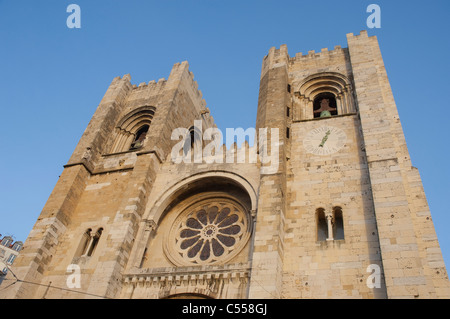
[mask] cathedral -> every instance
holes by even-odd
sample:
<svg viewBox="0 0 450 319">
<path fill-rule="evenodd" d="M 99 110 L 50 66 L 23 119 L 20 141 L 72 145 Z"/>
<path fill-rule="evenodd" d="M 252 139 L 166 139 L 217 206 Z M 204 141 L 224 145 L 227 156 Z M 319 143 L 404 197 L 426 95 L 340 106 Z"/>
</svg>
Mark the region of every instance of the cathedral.
<svg viewBox="0 0 450 319">
<path fill-rule="evenodd" d="M 450 298 L 449 280 L 418 170 L 412 166 L 397 110 L 376 37 L 361 31 L 359 35 L 347 34 L 347 46 L 290 56 L 285 45 L 271 48 L 262 61 L 254 143 L 250 145 L 241 138 L 249 132 L 235 131 L 238 143 L 226 146 L 186 61 L 175 63 L 168 78 L 135 85 L 128 74 L 113 79 L 69 160 L 15 262 L 14 273 L 21 281 L 0 292 L 2 298 L 108 298 L 135 299 L 208 298 L 220 299 L 377 298 Z"/>
</svg>

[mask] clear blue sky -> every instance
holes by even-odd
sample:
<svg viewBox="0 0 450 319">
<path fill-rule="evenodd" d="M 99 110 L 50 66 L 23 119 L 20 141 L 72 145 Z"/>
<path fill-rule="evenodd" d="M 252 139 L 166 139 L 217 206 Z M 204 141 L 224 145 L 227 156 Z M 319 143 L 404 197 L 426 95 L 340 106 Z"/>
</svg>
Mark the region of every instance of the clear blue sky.
<svg viewBox="0 0 450 319">
<path fill-rule="evenodd" d="M 57 180 L 102 97 L 114 77 L 130 73 L 134 84 L 167 77 L 174 63 L 187 60 L 219 128 L 233 127 L 254 128 L 262 59 L 271 47 L 287 44 L 290 55 L 338 45 L 346 47 L 346 33 L 358 34 L 363 28 L 378 38 L 414 166 L 419 168 L 446 263 L 450 267 L 450 214 L 449 210 L 450 180 L 448 133 L 450 108 L 447 98 L 450 85 L 450 48 L 449 25 L 450 1 L 376 1 L 349 0 L 341 1 L 307 1 L 261 0 L 257 1 L 205 0 L 192 1 L 106 0 L 36 1 L 0 0 L 0 106 L 1 110 L 0 141 L 0 233 L 14 235 L 15 239 L 24 241 L 39 215 Z M 81 29 L 70 29 L 66 26 L 67 6 L 76 2 L 81 8 Z M 371 2 L 381 6 L 381 29 L 368 29 L 366 8 Z"/>
</svg>

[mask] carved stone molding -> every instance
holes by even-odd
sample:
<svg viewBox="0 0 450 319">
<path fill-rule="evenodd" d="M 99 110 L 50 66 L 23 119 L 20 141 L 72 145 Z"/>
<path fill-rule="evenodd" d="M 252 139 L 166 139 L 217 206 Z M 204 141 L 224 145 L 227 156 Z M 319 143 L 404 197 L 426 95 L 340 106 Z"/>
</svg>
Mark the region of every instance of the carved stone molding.
<svg viewBox="0 0 450 319">
<path fill-rule="evenodd" d="M 250 274 L 250 268 L 248 264 L 232 264 L 221 266 L 204 266 L 182 267 L 173 267 L 146 269 L 136 269 L 131 273 L 124 275 L 124 297 L 132 297 L 143 298 L 147 297 L 154 298 L 164 298 L 179 293 L 195 293 L 214 298 L 220 298 L 223 290 L 228 291 L 228 297 L 238 298 L 243 291 L 246 291 L 241 287 L 245 287 L 249 284 Z"/>
</svg>

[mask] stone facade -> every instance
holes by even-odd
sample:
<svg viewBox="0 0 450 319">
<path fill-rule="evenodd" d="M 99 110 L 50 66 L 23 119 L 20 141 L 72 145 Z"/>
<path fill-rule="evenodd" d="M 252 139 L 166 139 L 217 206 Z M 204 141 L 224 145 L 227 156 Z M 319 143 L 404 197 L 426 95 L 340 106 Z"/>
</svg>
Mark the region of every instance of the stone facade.
<svg viewBox="0 0 450 319">
<path fill-rule="evenodd" d="M 211 147 L 206 132 L 215 130 L 214 120 L 186 62 L 175 64 L 168 78 L 132 86 L 129 74 L 113 80 L 63 172 L 16 261 L 17 277 L 40 284 L 19 283 L 3 293 L 6 298 L 166 298 L 189 297 L 232 298 L 450 298 L 450 288 L 447 274 L 418 171 L 412 166 L 377 40 L 363 31 L 358 35 L 348 34 L 348 47 L 289 56 L 286 47 L 272 48 L 263 60 L 256 125 L 258 136 L 268 128 L 268 145 Z M 67 289 L 68 265 L 76 265 L 80 271 L 80 288 Z M 193 154 L 185 152 L 183 134 L 194 136 Z M 276 162 L 275 170 L 267 169 Z M 201 149 L 211 151 L 201 155 Z"/>
</svg>

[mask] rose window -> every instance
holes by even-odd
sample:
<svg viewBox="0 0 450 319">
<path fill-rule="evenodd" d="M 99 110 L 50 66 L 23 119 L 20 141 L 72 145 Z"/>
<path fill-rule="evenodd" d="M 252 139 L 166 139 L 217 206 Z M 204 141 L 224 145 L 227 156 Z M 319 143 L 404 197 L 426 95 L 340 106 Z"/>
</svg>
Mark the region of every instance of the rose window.
<svg viewBox="0 0 450 319">
<path fill-rule="evenodd" d="M 223 261 L 233 257 L 243 246 L 248 238 L 248 230 L 247 215 L 242 207 L 233 201 L 210 201 L 192 207 L 180 214 L 173 226 L 169 240 L 174 244 L 172 247 L 176 260 L 180 260 L 187 261 L 194 264 L 209 264 L 219 261 Z"/>
</svg>

